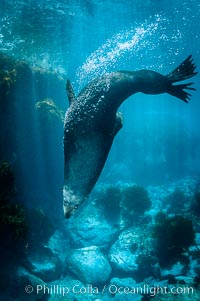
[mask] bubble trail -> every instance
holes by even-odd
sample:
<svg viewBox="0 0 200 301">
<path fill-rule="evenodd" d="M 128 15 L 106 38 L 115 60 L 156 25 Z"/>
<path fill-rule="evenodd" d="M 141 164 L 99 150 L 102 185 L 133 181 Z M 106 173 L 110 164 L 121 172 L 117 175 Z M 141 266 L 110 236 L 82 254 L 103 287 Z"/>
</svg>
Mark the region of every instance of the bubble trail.
<svg viewBox="0 0 200 301">
<path fill-rule="evenodd" d="M 78 69 L 76 73 L 76 78 L 78 78 L 77 85 L 78 83 L 79 88 L 94 78 L 103 74 L 110 71 L 111 67 L 115 68 L 118 63 L 120 59 L 124 58 L 127 53 L 129 53 L 128 58 L 129 59 L 139 51 L 145 47 L 146 49 L 151 42 L 151 36 L 157 31 L 158 27 L 159 20 L 155 22 L 150 24 L 143 24 L 139 27 L 135 28 L 131 28 L 130 30 L 123 31 L 113 36 L 109 39 L 100 47 L 87 58 L 85 63 L 80 67 Z"/>
</svg>

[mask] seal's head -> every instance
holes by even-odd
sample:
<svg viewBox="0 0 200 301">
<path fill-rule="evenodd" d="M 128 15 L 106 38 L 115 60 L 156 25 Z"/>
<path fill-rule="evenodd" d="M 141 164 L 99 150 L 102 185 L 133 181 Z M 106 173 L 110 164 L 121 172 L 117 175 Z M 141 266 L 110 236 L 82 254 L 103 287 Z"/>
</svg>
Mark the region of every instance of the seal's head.
<svg viewBox="0 0 200 301">
<path fill-rule="evenodd" d="M 77 197 L 73 192 L 74 191 L 70 190 L 65 186 L 64 185 L 63 192 L 63 205 L 64 215 L 67 219 L 75 213 L 79 206 L 82 202 L 81 203 L 81 198 Z"/>
<path fill-rule="evenodd" d="M 63 205 L 64 215 L 66 219 L 70 218 L 71 214 L 72 216 L 78 208 L 78 205 L 73 205 L 69 202 L 65 202 L 64 200 Z"/>
</svg>

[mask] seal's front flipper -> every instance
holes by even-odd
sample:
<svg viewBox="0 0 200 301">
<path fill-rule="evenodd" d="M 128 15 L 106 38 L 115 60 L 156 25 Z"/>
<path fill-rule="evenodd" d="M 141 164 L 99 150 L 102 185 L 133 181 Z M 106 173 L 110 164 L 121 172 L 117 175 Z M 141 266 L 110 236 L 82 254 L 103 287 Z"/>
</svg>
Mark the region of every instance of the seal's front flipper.
<svg viewBox="0 0 200 301">
<path fill-rule="evenodd" d="M 112 136 L 115 136 L 123 126 L 123 116 L 121 112 L 117 112 L 116 117 L 116 119 L 114 127 L 112 132 Z"/>
<path fill-rule="evenodd" d="M 191 55 L 185 60 L 177 67 L 170 73 L 166 76 L 169 80 L 169 84 L 167 92 L 168 93 L 182 100 L 187 103 L 190 99 L 191 98 L 191 94 L 183 90 L 187 89 L 195 91 L 197 89 L 190 87 L 193 83 L 183 84 L 178 85 L 174 85 L 172 84 L 181 81 L 183 81 L 196 75 L 199 72 L 195 72 L 196 66 L 193 61 L 193 59 Z"/>
<path fill-rule="evenodd" d="M 66 88 L 67 94 L 69 101 L 69 105 L 71 105 L 75 100 L 76 99 L 75 94 L 73 88 L 69 79 L 67 79 Z"/>
</svg>

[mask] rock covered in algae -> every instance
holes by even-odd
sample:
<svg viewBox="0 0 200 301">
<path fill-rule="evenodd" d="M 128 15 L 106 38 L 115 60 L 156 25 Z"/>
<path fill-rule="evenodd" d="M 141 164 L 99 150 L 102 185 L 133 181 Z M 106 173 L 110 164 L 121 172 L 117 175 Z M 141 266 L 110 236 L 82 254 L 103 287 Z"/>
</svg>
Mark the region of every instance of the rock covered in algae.
<svg viewBox="0 0 200 301">
<path fill-rule="evenodd" d="M 144 187 L 136 185 L 132 185 L 122 188 L 122 204 L 125 209 L 131 214 L 139 215 L 143 215 L 145 211 L 149 210 L 151 206 L 151 201 L 149 197 L 148 192 Z"/>
<path fill-rule="evenodd" d="M 111 273 L 111 269 L 110 265 L 108 261 L 104 255 L 100 250 L 99 248 L 95 246 L 90 246 L 92 247 L 87 247 L 79 249 L 72 250 L 72 251 L 67 260 L 68 267 L 83 283 L 88 284 L 98 284 L 105 283 L 109 278 Z"/>
<path fill-rule="evenodd" d="M 2 162 L 0 165 L 0 237 L 1 245 L 10 246 L 15 246 L 17 241 L 24 239 L 27 233 L 27 226 L 25 212 L 24 207 L 19 203 L 13 201 L 12 199 L 16 192 L 15 183 L 15 179 L 13 170 L 11 165 L 7 162 Z"/>
<path fill-rule="evenodd" d="M 2 98 L 8 96 L 14 85 L 16 81 L 16 64 L 15 60 L 10 57 L 9 57 L 4 54 L 0 53 L 0 89 Z"/>
<path fill-rule="evenodd" d="M 48 98 L 41 101 L 38 101 L 35 106 L 38 113 L 39 113 L 39 117 L 41 122 L 47 124 L 51 126 L 54 126 L 55 122 L 57 122 L 62 123 L 64 119 L 64 112 L 59 109 L 52 99 L 51 99 Z"/>
<path fill-rule="evenodd" d="M 65 92 L 65 81 L 60 77 L 58 73 L 52 72 L 39 68 L 34 68 L 27 63 L 8 56 L 0 52 L 0 93 L 1 97 L 0 108 L 0 148 L 1 150 L 0 159 L 7 160 L 15 160 L 16 166 L 20 160 L 25 161 L 30 156 L 31 158 L 36 157 L 35 150 L 35 145 L 38 141 L 35 129 L 35 120 L 36 114 L 35 105 L 36 101 L 43 99 L 52 98 L 55 102 L 59 102 L 65 108 L 66 97 Z M 20 171 L 21 166 L 17 166 Z M 23 148 L 25 152 L 21 152 Z M 34 165 L 32 169 L 34 172 Z M 55 113 L 59 116 L 58 112 Z M 30 159 L 29 162 L 31 164 Z"/>
<path fill-rule="evenodd" d="M 128 273 L 135 273 L 139 271 L 140 277 L 144 278 L 156 273 L 157 268 L 155 264 L 155 259 L 153 255 L 153 249 L 154 241 L 149 230 L 145 230 L 140 228 L 133 227 L 123 231 L 120 235 L 118 239 L 112 246 L 109 253 L 109 259 L 112 265 L 115 270 L 122 271 Z M 144 265 L 144 261 L 145 263 L 145 268 Z"/>
<path fill-rule="evenodd" d="M 168 217 L 168 216 L 161 212 L 156 215 L 156 221 L 154 229 L 154 235 L 156 239 L 156 243 L 155 246 L 156 252 L 160 266 L 164 267 L 168 267 L 179 261 L 188 263 L 189 259 L 185 254 L 187 250 L 188 252 L 189 247 L 195 244 L 195 233 L 192 220 L 190 218 L 178 215 L 172 217 Z"/>
</svg>

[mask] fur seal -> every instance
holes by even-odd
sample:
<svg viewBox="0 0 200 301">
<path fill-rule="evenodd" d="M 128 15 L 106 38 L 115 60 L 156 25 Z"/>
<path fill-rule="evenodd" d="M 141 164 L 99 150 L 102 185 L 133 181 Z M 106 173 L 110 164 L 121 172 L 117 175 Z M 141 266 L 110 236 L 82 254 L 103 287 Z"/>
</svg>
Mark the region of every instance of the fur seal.
<svg viewBox="0 0 200 301">
<path fill-rule="evenodd" d="M 108 73 L 92 81 L 81 91 L 76 98 L 71 83 L 67 80 L 66 88 L 69 101 L 69 107 L 66 113 L 64 125 L 64 175 L 63 202 L 64 214 L 67 219 L 75 212 L 91 191 L 95 184 L 104 166 L 115 136 L 122 127 L 122 116 L 117 111 L 120 105 L 130 96 L 138 92 L 149 94 L 156 94 L 167 93 L 176 97 L 187 103 L 190 99 L 191 95 L 185 90 L 196 90 L 191 87 L 192 83 L 174 85 L 174 83 L 188 79 L 197 74 L 195 71 L 196 67 L 194 63 L 191 55 L 170 73 L 165 76 L 157 72 L 148 70 L 130 71 L 123 71 Z"/>
</svg>

